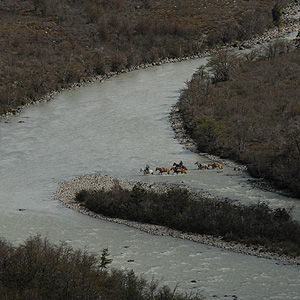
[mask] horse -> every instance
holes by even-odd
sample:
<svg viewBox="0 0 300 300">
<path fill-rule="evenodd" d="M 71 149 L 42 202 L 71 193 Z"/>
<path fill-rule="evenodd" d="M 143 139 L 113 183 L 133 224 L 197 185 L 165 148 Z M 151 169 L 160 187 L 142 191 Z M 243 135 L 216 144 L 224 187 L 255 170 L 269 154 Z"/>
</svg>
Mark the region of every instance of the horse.
<svg viewBox="0 0 300 300">
<path fill-rule="evenodd" d="M 222 164 L 218 163 L 214 163 L 215 167 L 216 168 L 223 169 L 223 168 Z"/>
<path fill-rule="evenodd" d="M 222 164 L 218 163 L 214 163 L 216 162 L 209 164 L 208 165 L 209 168 L 211 165 L 212 169 L 218 168 L 221 169 L 223 169 L 223 168 Z"/>
<path fill-rule="evenodd" d="M 141 167 L 140 172 L 143 172 L 144 174 L 145 175 L 149 175 L 147 174 L 153 175 L 154 173 L 154 171 L 150 169 L 147 171 L 146 169 L 142 168 Z"/>
<path fill-rule="evenodd" d="M 171 171 L 172 169 L 174 173 L 178 174 L 179 173 L 183 173 L 188 174 L 186 172 L 186 168 L 177 168 L 173 166 L 171 169 Z"/>
<path fill-rule="evenodd" d="M 170 170 L 167 168 L 161 168 L 157 167 L 155 171 L 159 171 L 161 175 L 163 172 L 166 172 L 168 175 Z"/>
<path fill-rule="evenodd" d="M 187 170 L 186 166 L 179 164 L 178 165 L 175 161 L 173 164 L 173 167 L 178 168 L 176 169 L 181 168 Z"/>
<path fill-rule="evenodd" d="M 195 163 L 198 167 L 198 169 L 208 169 L 208 165 L 206 164 L 199 163 L 198 161 Z"/>
</svg>

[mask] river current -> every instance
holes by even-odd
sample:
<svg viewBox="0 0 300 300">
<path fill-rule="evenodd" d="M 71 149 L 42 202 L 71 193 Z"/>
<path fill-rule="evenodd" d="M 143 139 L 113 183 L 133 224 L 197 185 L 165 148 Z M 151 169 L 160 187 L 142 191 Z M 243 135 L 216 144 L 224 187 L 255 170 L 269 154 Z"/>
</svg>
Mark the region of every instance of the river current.
<svg viewBox="0 0 300 300">
<path fill-rule="evenodd" d="M 130 269 L 149 279 L 154 278 L 173 288 L 177 285 L 181 291 L 200 291 L 209 299 L 300 299 L 300 268 L 276 261 L 244 255 L 176 238 L 154 236 L 126 226 L 95 219 L 65 208 L 54 196 L 60 182 L 85 174 L 99 173 L 127 180 L 174 182 L 204 190 L 218 196 L 224 196 L 247 204 L 265 200 L 273 207 L 294 207 L 293 216 L 300 221 L 300 201 L 257 189 L 250 184 L 251 177 L 246 172 L 236 172 L 226 165 L 221 173 L 216 170 L 198 171 L 194 162 L 211 162 L 204 157 L 189 151 L 174 138 L 174 133 L 169 122 L 169 114 L 187 80 L 206 59 L 197 59 L 135 71 L 77 89 L 65 91 L 58 95 L 51 102 L 37 104 L 26 109 L 19 115 L 0 122 L 0 236 L 16 244 L 22 243 L 25 239 L 38 233 L 56 243 L 64 241 L 75 247 L 86 248 L 91 252 L 100 253 L 103 248 L 108 248 L 113 260 L 112 267 Z M 169 167 L 181 159 L 188 168 L 188 175 L 161 175 L 145 176 L 138 171 L 148 163 L 153 170 L 157 167 Z"/>
</svg>

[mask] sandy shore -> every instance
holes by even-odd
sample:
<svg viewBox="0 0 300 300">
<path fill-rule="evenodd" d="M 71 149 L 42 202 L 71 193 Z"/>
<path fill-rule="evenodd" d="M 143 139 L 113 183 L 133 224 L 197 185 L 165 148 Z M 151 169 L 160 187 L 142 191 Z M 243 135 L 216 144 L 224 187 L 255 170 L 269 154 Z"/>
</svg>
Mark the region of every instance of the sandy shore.
<svg viewBox="0 0 300 300">
<path fill-rule="evenodd" d="M 168 228 L 163 226 L 149 224 L 114 218 L 106 217 L 100 214 L 97 214 L 79 205 L 79 203 L 75 201 L 76 194 L 83 189 L 91 191 L 100 190 L 109 190 L 118 182 L 122 188 L 130 190 L 137 184 L 146 189 L 160 193 L 161 192 L 165 192 L 175 186 L 174 184 L 160 183 L 149 183 L 130 181 L 125 181 L 117 180 L 108 176 L 104 176 L 99 174 L 92 174 L 78 177 L 71 181 L 64 182 L 60 184 L 56 194 L 56 199 L 60 201 L 69 208 L 73 209 L 79 212 L 95 218 L 126 225 L 154 235 L 169 236 L 188 240 L 224 249 L 231 251 L 280 261 L 287 264 L 298 265 L 300 264 L 300 257 L 295 258 L 283 255 L 280 255 L 264 251 L 261 247 L 249 247 L 233 242 L 225 242 L 219 237 L 214 237 L 209 235 L 205 235 L 186 233 Z M 199 196 L 212 199 L 213 196 L 205 192 L 201 192 L 190 189 L 192 196 Z M 221 198 L 213 198 L 217 201 L 221 201 Z"/>
</svg>

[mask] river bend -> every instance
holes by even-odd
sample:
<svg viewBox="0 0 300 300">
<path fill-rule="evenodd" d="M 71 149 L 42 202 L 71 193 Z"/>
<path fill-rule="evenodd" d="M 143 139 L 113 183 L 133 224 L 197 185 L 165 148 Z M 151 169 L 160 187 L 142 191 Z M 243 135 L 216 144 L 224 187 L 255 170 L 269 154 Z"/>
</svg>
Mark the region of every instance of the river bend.
<svg viewBox="0 0 300 300">
<path fill-rule="evenodd" d="M 207 298 L 224 299 L 300 299 L 300 268 L 275 261 L 234 253 L 213 247 L 170 237 L 153 236 L 126 226 L 91 218 L 66 208 L 55 199 L 54 195 L 60 182 L 72 179 L 79 175 L 99 173 L 127 180 L 155 181 L 180 183 L 208 191 L 214 195 L 228 197 L 243 203 L 267 202 L 273 207 L 294 207 L 294 217 L 300 220 L 300 208 L 298 200 L 256 189 L 249 182 L 250 176 L 244 172 L 237 173 L 232 168 L 225 166 L 223 172 L 197 170 L 194 163 L 198 161 L 209 162 L 209 160 L 189 151 L 175 139 L 169 120 L 169 114 L 179 95 L 180 90 L 191 77 L 193 73 L 206 59 L 197 59 L 135 71 L 77 89 L 63 92 L 47 103 L 41 103 L 24 110 L 20 115 L 0 122 L 0 235 L 16 244 L 23 242 L 28 237 L 39 233 L 54 242 L 65 241 L 75 247 L 86 247 L 93 252 L 100 253 L 102 249 L 108 247 L 113 259 L 113 267 L 133 269 L 137 274 L 142 274 L 150 280 L 153 276 L 173 288 L 178 283 L 181 290 L 200 290 Z M 148 164 L 154 169 L 158 166 L 168 167 L 181 160 L 190 168 L 187 175 L 164 175 L 144 176 L 138 170 Z"/>
</svg>

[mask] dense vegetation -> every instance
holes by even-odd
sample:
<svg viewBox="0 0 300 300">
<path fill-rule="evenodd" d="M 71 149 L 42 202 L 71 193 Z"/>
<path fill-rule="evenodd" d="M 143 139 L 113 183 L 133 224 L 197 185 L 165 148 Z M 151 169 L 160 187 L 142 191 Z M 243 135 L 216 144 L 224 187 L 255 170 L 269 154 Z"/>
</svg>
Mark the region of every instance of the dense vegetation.
<svg viewBox="0 0 300 300">
<path fill-rule="evenodd" d="M 248 206 L 238 205 L 227 199 L 223 200 L 215 200 L 204 198 L 198 196 L 195 200 L 186 189 L 176 188 L 172 189 L 168 192 L 158 194 L 152 191 L 147 191 L 137 184 L 131 191 L 121 188 L 117 182 L 111 191 L 105 191 L 103 190 L 91 192 L 84 190 L 80 192 L 76 195 L 76 200 L 80 202 L 85 207 L 95 212 L 111 217 L 117 217 L 130 220 L 162 225 L 171 228 L 183 231 L 217 236 L 221 236 L 226 240 L 235 241 L 254 246 L 261 245 L 265 250 L 293 256 L 300 256 L 300 224 L 292 220 L 289 212 L 284 209 L 279 208 L 274 210 L 270 209 L 265 203 L 259 203 Z"/>
<path fill-rule="evenodd" d="M 97 300 L 101 299 L 106 300 L 199 300 L 203 297 L 197 296 L 181 295 L 171 290 L 167 287 L 158 287 L 159 282 L 153 280 L 149 283 L 141 277 L 137 277 L 132 270 L 130 271 L 108 270 L 107 266 L 112 260 L 108 258 L 109 252 L 104 248 L 100 258 L 86 251 L 76 250 L 65 244 L 55 245 L 51 244 L 47 239 L 42 240 L 40 236 L 36 236 L 28 239 L 22 246 L 14 247 L 9 243 L 4 240 L 0 240 L 0 298 L 3 300 L 75 300 Z"/>
<path fill-rule="evenodd" d="M 300 50 L 294 49 L 291 43 L 280 42 L 270 45 L 262 51 L 253 51 L 245 56 L 238 56 L 233 52 L 225 51 L 217 53 L 211 57 L 207 71 L 203 68 L 199 69 L 182 93 L 178 104 L 187 130 L 196 142 L 200 151 L 212 153 L 246 163 L 250 172 L 255 176 L 275 182 L 279 187 L 290 190 L 295 196 L 300 197 L 300 170 L 299 166 L 300 156 Z"/>
<path fill-rule="evenodd" d="M 116 71 L 168 57 L 180 57 L 194 54 L 214 45 L 244 40 L 256 34 L 260 34 L 272 27 L 281 25 L 281 8 L 295 1 L 281 0 L 276 1 L 241 0 L 237 1 L 217 0 L 194 1 L 190 0 L 175 1 L 171 0 L 154 1 L 150 0 L 50 0 L 2 0 L 0 7 L 0 115 L 17 107 L 36 100 L 47 92 L 65 87 L 84 78 Z"/>
</svg>

